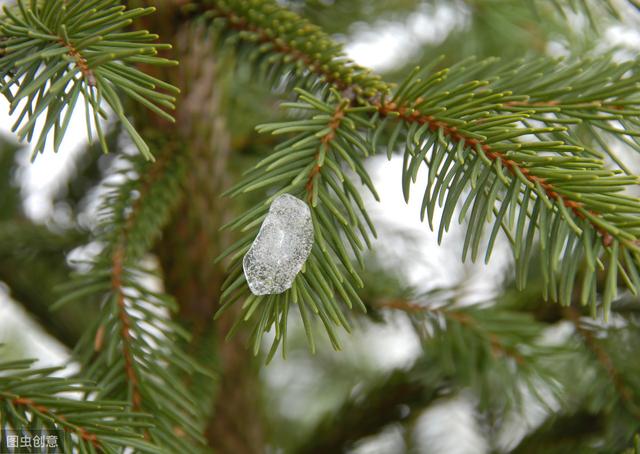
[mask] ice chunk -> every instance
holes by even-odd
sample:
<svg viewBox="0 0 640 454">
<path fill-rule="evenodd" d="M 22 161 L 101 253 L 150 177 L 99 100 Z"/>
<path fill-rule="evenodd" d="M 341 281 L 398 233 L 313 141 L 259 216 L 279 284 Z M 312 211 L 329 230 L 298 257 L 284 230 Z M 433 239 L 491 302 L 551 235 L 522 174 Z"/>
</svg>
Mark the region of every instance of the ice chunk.
<svg viewBox="0 0 640 454">
<path fill-rule="evenodd" d="M 250 289 L 255 295 L 275 294 L 282 293 L 291 287 L 294 280 L 311 252 L 314 237 L 310 209 L 306 203 L 289 194 L 283 194 L 274 200 L 255 240 L 243 260 L 243 267 L 245 276 Z"/>
</svg>

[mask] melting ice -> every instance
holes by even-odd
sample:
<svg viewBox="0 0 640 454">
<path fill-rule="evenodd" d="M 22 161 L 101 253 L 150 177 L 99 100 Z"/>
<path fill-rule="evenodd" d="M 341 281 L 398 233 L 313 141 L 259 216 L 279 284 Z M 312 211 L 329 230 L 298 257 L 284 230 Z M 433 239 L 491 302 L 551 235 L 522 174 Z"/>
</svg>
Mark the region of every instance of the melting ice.
<svg viewBox="0 0 640 454">
<path fill-rule="evenodd" d="M 290 288 L 296 276 L 309 256 L 313 243 L 313 226 L 308 205 L 294 196 L 287 194 L 283 194 L 274 200 L 255 240 L 243 260 L 243 267 L 245 276 L 250 289 L 255 295 L 276 294 L 281 293 Z"/>
</svg>

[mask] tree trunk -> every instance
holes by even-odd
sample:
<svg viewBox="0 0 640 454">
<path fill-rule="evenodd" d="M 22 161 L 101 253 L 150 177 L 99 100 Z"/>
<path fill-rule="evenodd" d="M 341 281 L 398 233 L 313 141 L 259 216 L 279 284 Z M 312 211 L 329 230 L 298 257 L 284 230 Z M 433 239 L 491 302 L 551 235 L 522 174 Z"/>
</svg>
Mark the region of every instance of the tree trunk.
<svg viewBox="0 0 640 454">
<path fill-rule="evenodd" d="M 144 25 L 152 30 L 160 30 L 162 42 L 171 42 L 174 48 L 168 57 L 180 60 L 179 71 L 171 70 L 157 76 L 171 82 L 181 89 L 177 106 L 175 126 L 154 118 L 154 129 L 164 133 L 162 139 L 168 152 L 179 150 L 187 154 L 187 175 L 184 191 L 184 198 L 156 247 L 165 279 L 166 290 L 176 298 L 180 307 L 180 320 L 192 332 L 191 353 L 206 366 L 214 366 L 218 377 L 212 382 L 196 384 L 204 405 L 209 405 L 210 420 L 205 430 L 210 447 L 218 453 L 263 453 L 263 424 L 259 401 L 260 387 L 256 362 L 247 346 L 248 334 L 240 330 L 229 342 L 224 339 L 237 315 L 232 309 L 214 323 L 213 316 L 219 305 L 220 288 L 225 275 L 222 267 L 213 261 L 230 241 L 219 228 L 229 217 L 229 207 L 219 195 L 227 185 L 230 145 L 217 77 L 215 52 L 205 30 L 189 23 L 181 24 L 174 18 L 179 16 L 174 1 L 154 2 L 159 11 L 147 19 L 155 22 Z"/>
</svg>

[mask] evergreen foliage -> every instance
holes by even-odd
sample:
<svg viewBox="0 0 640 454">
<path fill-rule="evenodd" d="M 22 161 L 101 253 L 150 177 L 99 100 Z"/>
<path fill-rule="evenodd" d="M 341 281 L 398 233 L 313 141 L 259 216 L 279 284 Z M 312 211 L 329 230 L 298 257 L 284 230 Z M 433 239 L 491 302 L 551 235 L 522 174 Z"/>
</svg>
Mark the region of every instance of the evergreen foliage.
<svg viewBox="0 0 640 454">
<path fill-rule="evenodd" d="M 90 273 L 82 273 L 63 287 L 64 296 L 53 305 L 54 310 L 72 301 L 86 299 L 101 301 L 100 315 L 78 342 L 75 353 L 82 366 L 82 375 L 98 385 L 98 398 L 118 399 L 130 403 L 132 410 L 154 414 L 155 425 L 147 431 L 147 437 L 169 452 L 188 450 L 205 443 L 198 422 L 197 402 L 190 390 L 174 377 L 180 374 L 211 373 L 191 359 L 179 345 L 181 340 L 189 339 L 190 334 L 172 320 L 171 313 L 178 311 L 177 305 L 170 296 L 150 289 L 148 280 L 153 279 L 153 272 L 145 268 L 142 260 L 176 203 L 181 178 L 185 176 L 184 155 L 167 151 L 150 171 L 145 161 L 133 158 L 122 171 L 126 183 L 120 183 L 105 197 L 100 212 L 102 233 L 98 238 L 104 242 L 104 249 L 91 265 Z"/>
<path fill-rule="evenodd" d="M 545 44 L 560 35 L 567 46 L 620 21 L 639 4 L 610 1 L 467 1 L 472 19 L 466 33 L 453 32 L 440 47 L 451 51 L 460 38 L 485 43 L 513 34 L 516 45 L 528 45 L 528 24 L 540 21 L 540 48 L 517 59 L 488 57 L 481 46 L 477 57 L 462 58 L 468 51 L 440 58 L 425 44 L 420 67 L 402 68 L 384 77 L 351 61 L 329 33 L 343 32 L 356 18 L 371 20 L 389 14 L 404 19 L 420 6 L 443 7 L 441 0 L 403 2 L 234 0 L 163 2 L 157 9 L 113 0 L 19 0 L 4 8 L 0 26 L 0 90 L 8 101 L 17 139 L 32 143 L 33 155 L 61 148 L 74 111 L 84 102 L 90 142 L 54 200 L 69 205 L 66 223 L 37 224 L 22 212 L 20 193 L 12 182 L 19 148 L 9 143 L 0 148 L 0 280 L 46 331 L 72 348 L 72 368 L 36 369 L 29 360 L 0 361 L 0 430 L 64 432 L 65 445 L 76 452 L 263 452 L 267 446 L 287 452 L 345 452 L 395 423 L 410 432 L 420 414 L 448 398 L 469 394 L 491 450 L 503 452 L 608 452 L 637 449 L 640 426 L 640 383 L 635 358 L 640 334 L 637 299 L 640 288 L 640 208 L 633 165 L 640 150 L 640 61 L 597 49 L 560 59 L 547 55 Z M 456 222 L 462 225 L 462 262 L 488 261 L 502 241 L 510 246 L 514 268 L 495 295 L 469 299 L 464 281 L 455 288 L 416 289 L 375 258 L 375 239 L 386 227 L 369 214 L 370 199 L 380 200 L 368 164 L 377 156 L 402 159 L 402 174 L 397 182 L 407 203 L 412 193 L 421 199 L 420 214 L 441 241 Z M 295 357 L 304 341 L 345 399 L 314 420 L 285 421 L 265 410 L 273 429 L 271 436 L 251 435 L 237 421 L 249 401 L 257 409 L 263 389 L 250 388 L 257 369 L 251 357 L 278 364 L 276 352 Z M 309 204 L 314 228 L 313 250 L 290 290 L 258 297 L 248 290 L 242 262 L 275 198 L 288 192 Z M 342 356 L 329 356 L 315 331 L 321 326 L 334 350 L 345 346 L 340 332 L 401 318 L 419 339 L 420 353 L 408 368 L 364 373 Z M 189 180 L 202 172 L 235 180 L 222 196 L 221 213 L 197 213 L 211 188 L 188 192 Z M 180 52 L 146 27 L 174 44 L 198 37 L 214 44 L 208 65 L 179 72 Z M 551 416 L 518 440 L 500 441 L 508 421 L 527 412 L 533 402 Z M 185 105 L 218 90 L 238 99 L 216 112 L 180 105 L 178 85 L 189 89 Z M 191 263 L 220 263 L 209 283 L 191 276 Z M 81 221 L 96 191 L 101 200 L 96 222 Z M 86 260 L 72 262 L 67 253 L 90 242 Z M 190 87 L 190 77 L 201 69 L 210 85 Z M 187 237 L 185 251 L 161 251 L 163 246 Z M 547 341 L 554 329 L 569 326 L 561 341 Z M 98 150 L 118 154 L 111 162 L 97 161 Z M 229 440 L 214 440 L 212 424 L 222 428 Z M 261 425 L 262 411 L 241 416 Z M 79 324 L 66 322 L 77 312 L 87 312 Z M 229 126 L 241 133 L 211 137 Z M 588 24 L 573 34 L 569 22 Z M 481 25 L 489 22 L 502 30 L 494 33 Z M 134 155 L 123 149 L 130 143 L 140 152 Z M 231 154 L 240 150 L 251 165 Z M 281 110 L 272 114 L 274 96 Z"/>
<path fill-rule="evenodd" d="M 23 436 L 30 431 L 34 433 L 54 434 L 56 430 L 64 430 L 62 438 L 56 441 L 59 447 L 78 449 L 81 452 L 118 452 L 124 448 L 134 448 L 141 452 L 157 452 L 156 447 L 146 442 L 136 429 L 153 427 L 149 415 L 127 411 L 127 402 L 120 402 L 112 400 L 80 400 L 64 396 L 65 393 L 94 393 L 96 388 L 83 381 L 57 377 L 53 375 L 60 368 L 42 369 L 30 369 L 32 361 L 27 360 L 0 363 L 0 399 L 3 432 L 2 447 L 12 446 L 8 443 L 8 437 L 13 433 Z M 9 432 L 10 428 L 16 432 Z"/>
<path fill-rule="evenodd" d="M 172 65 L 176 63 L 156 56 L 157 50 L 167 47 L 154 43 L 158 36 L 144 31 L 127 32 L 123 30 L 135 19 L 153 12 L 154 8 L 139 8 L 128 10 L 118 1 L 108 0 L 67 2 L 63 0 L 40 2 L 19 0 L 15 7 L 3 7 L 5 18 L 2 24 L 2 55 L 0 72 L 3 76 L 1 92 L 11 103 L 10 113 L 19 112 L 13 128 L 19 138 L 31 141 L 34 137 L 37 127 L 36 121 L 46 112 L 46 116 L 34 149 L 34 154 L 43 152 L 48 135 L 53 134 L 54 150 L 58 150 L 68 127 L 72 112 L 81 96 L 85 101 L 88 116 L 92 116 L 94 128 L 104 151 L 108 151 L 102 124 L 107 115 L 102 105 L 103 100 L 115 113 L 140 151 L 148 158 L 152 158 L 149 148 L 128 119 L 117 91 L 121 91 L 159 115 L 172 119 L 163 109 L 174 109 L 175 87 L 138 70 L 136 64 L 159 65 Z M 87 120 L 88 133 L 91 138 L 91 122 Z M 157 89 L 168 91 L 173 94 L 160 93 Z"/>
<path fill-rule="evenodd" d="M 310 173 L 311 206 L 317 210 L 316 180 L 322 181 L 326 174 L 303 166 L 303 155 L 313 156 L 313 137 L 320 139 L 319 166 L 324 164 L 323 150 L 330 147 L 355 171 L 362 168 L 362 157 L 353 153 L 361 149 L 365 157 L 383 148 L 390 158 L 399 145 L 404 144 L 403 190 L 406 200 L 423 162 L 429 167 L 429 182 L 423 196 L 421 218 L 427 218 L 432 229 L 436 204 L 443 208 L 438 237 L 448 230 L 458 201 L 463 201 L 459 221 L 469 215 L 469 228 L 464 241 L 463 258 L 477 259 L 486 221 L 493 223 L 485 255 L 488 262 L 499 229 L 503 230 L 513 247 L 519 286 L 523 287 L 535 238 L 544 254 L 545 297 L 568 305 L 572 295 L 579 263 L 585 261 L 588 271 L 581 280 L 581 300 L 596 315 L 598 298 L 595 277 L 599 269 L 608 269 L 601 300 L 606 319 L 617 292 L 619 271 L 630 291 L 637 293 L 638 260 L 637 199 L 621 193 L 638 181 L 635 176 L 619 174 L 628 169 L 610 169 L 604 162 L 605 155 L 621 163 L 610 147 L 611 137 L 637 146 L 636 114 L 639 101 L 636 90 L 635 63 L 615 64 L 608 57 L 566 64 L 548 59 L 509 62 L 468 60 L 439 71 L 431 71 L 436 62 L 423 70 L 417 69 L 394 90 L 342 58 L 338 47 L 326 45 L 327 37 L 302 19 L 274 28 L 292 14 L 265 2 L 260 13 L 245 2 L 223 2 L 208 13 L 226 19 L 239 38 L 264 43 L 257 50 L 273 70 L 304 76 L 304 70 L 316 71 L 317 82 L 341 91 L 318 96 L 303 92 L 301 100 L 309 105 L 290 105 L 306 111 L 315 106 L 316 114 L 337 112 L 344 95 L 357 111 L 366 113 L 340 141 L 325 140 L 335 118 L 310 115 L 310 120 L 290 121 L 258 129 L 267 132 L 301 132 L 300 136 L 287 142 L 232 191 L 233 195 L 286 181 L 282 192 L 297 191 Z M 361 248 L 347 218 L 354 219 L 345 193 L 336 193 L 339 209 L 327 195 L 320 201 L 347 230 L 347 238 L 355 247 L 356 259 Z M 242 280 L 240 261 L 256 232 L 251 229 L 236 249 L 227 294 L 241 286 Z M 245 215 L 231 226 L 247 229 L 259 226 L 271 198 Z M 261 331 L 278 319 L 279 309 L 271 316 L 271 304 L 284 308 L 286 295 L 273 297 L 254 326 Z M 324 292 L 330 301 L 342 290 L 344 278 L 326 273 Z M 315 232 L 332 232 L 333 251 L 346 250 L 336 230 L 316 224 Z M 307 27 L 317 35 L 302 48 L 296 31 Z M 248 297 L 244 304 L 248 319 L 263 298 Z M 583 141 L 573 137 L 573 131 L 587 119 L 590 123 Z M 308 291 L 303 302 L 313 308 L 318 298 Z M 347 259 L 345 265 L 354 279 L 350 287 L 360 284 Z M 333 265 L 331 256 L 324 256 L 323 268 Z M 251 10 L 246 19 L 237 19 L 241 11 Z M 324 62 L 334 52 L 333 66 Z M 360 172 L 360 178 L 370 185 L 370 180 Z M 327 328 L 335 346 L 335 334 Z"/>
</svg>

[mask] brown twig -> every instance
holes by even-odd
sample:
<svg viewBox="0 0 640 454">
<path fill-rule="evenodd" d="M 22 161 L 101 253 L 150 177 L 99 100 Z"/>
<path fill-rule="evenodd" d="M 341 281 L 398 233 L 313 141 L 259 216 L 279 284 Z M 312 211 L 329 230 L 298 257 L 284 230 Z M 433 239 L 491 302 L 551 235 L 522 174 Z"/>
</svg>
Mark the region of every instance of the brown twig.
<svg viewBox="0 0 640 454">
<path fill-rule="evenodd" d="M 465 146 L 479 153 L 484 153 L 486 157 L 493 161 L 498 161 L 516 177 L 519 172 L 531 183 L 540 185 L 549 197 L 556 200 L 571 210 L 579 219 L 585 219 L 586 210 L 582 203 L 574 201 L 565 195 L 559 194 L 552 185 L 543 178 L 531 174 L 529 170 L 510 159 L 502 152 L 495 150 L 489 145 L 478 139 L 467 137 L 454 126 L 450 125 L 444 121 L 435 119 L 432 115 L 424 115 L 415 107 L 400 106 L 393 102 L 383 102 L 379 101 L 374 104 L 382 116 L 386 116 L 391 113 L 396 114 L 399 118 L 408 123 L 427 124 L 432 131 L 442 130 L 444 135 L 450 137 L 453 142 L 463 142 Z M 589 220 L 591 224 L 602 238 L 604 246 L 609 246 L 613 240 L 612 236 L 600 226 Z M 600 216 L 598 212 L 588 211 L 592 216 Z"/>
<path fill-rule="evenodd" d="M 61 38 L 58 42 L 63 46 L 68 49 L 68 54 L 74 59 L 77 66 L 80 70 L 85 80 L 90 87 L 96 86 L 97 82 L 95 76 L 92 71 L 89 67 L 86 58 L 78 51 L 74 45 L 68 42 Z"/>
<path fill-rule="evenodd" d="M 141 394 L 139 388 L 139 379 L 135 370 L 135 359 L 131 350 L 131 321 L 127 309 L 123 278 L 127 256 L 127 246 L 128 237 L 140 213 L 142 201 L 148 193 L 153 183 L 164 170 L 169 160 L 167 155 L 171 153 L 166 153 L 153 164 L 149 172 L 142 177 L 142 185 L 139 196 L 132 205 L 111 256 L 111 287 L 116 296 L 116 302 L 118 309 L 118 316 L 121 324 L 122 350 L 127 378 L 131 386 L 131 395 L 132 407 L 134 411 L 140 410 L 142 402 Z M 102 345 L 103 329 L 98 328 L 94 344 L 97 352 Z"/>
<path fill-rule="evenodd" d="M 339 73 L 331 72 L 322 61 L 309 55 L 301 50 L 295 48 L 259 27 L 252 24 L 244 18 L 236 14 L 232 11 L 213 6 L 207 8 L 208 13 L 212 14 L 218 17 L 223 17 L 229 21 L 229 27 L 238 31 L 248 31 L 258 34 L 258 42 L 262 44 L 267 43 L 271 44 L 275 50 L 290 57 L 294 60 L 302 62 L 310 71 L 319 75 L 327 82 L 331 84 L 340 90 L 346 90 L 350 89 L 357 93 L 361 93 L 365 90 L 357 84 L 351 81 L 346 81 L 341 78 Z M 308 27 L 313 27 L 310 23 Z"/>
<path fill-rule="evenodd" d="M 90 442 L 95 448 L 101 448 L 101 444 L 98 439 L 96 434 L 92 433 L 84 428 L 68 422 L 64 416 L 58 414 L 41 404 L 38 404 L 31 399 L 23 397 L 15 397 L 10 400 L 13 405 L 20 406 L 24 406 L 28 408 L 32 411 L 38 412 L 51 418 L 63 422 L 60 424 L 65 431 L 74 433 L 84 440 Z"/>
<path fill-rule="evenodd" d="M 126 375 L 131 385 L 132 398 L 132 407 L 135 412 L 140 409 L 141 401 L 141 396 L 138 388 L 139 384 L 137 375 L 135 371 L 133 355 L 130 348 L 131 338 L 131 325 L 129 316 L 127 310 L 122 278 L 124 270 L 124 244 L 118 244 L 112 257 L 112 288 L 116 295 L 116 301 L 118 308 L 118 315 L 121 325 L 121 334 L 123 341 L 122 350 L 124 358 Z"/>
<path fill-rule="evenodd" d="M 505 345 L 496 334 L 487 332 L 480 327 L 475 319 L 467 312 L 441 307 L 425 306 L 409 301 L 402 299 L 393 299 L 379 302 L 377 306 L 384 308 L 398 310 L 411 314 L 419 314 L 430 313 L 440 315 L 459 324 L 477 332 L 482 336 L 486 337 L 490 343 L 492 352 L 494 356 L 503 355 L 512 358 L 518 364 L 524 364 L 525 360 L 520 353 Z"/>
<path fill-rule="evenodd" d="M 305 187 L 307 192 L 307 197 L 310 203 L 312 197 L 315 177 L 321 172 L 322 166 L 319 161 L 320 154 L 323 147 L 326 153 L 328 149 L 330 142 L 335 139 L 336 130 L 338 129 L 345 114 L 344 111 L 346 107 L 346 104 L 341 102 L 336 108 L 328 124 L 329 131 L 320 139 L 321 145 L 320 144 L 321 149 L 315 154 L 316 164 L 312 169 L 310 173 Z"/>
</svg>

